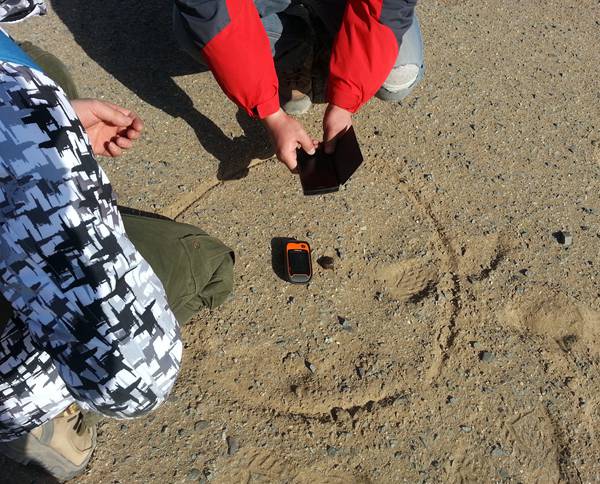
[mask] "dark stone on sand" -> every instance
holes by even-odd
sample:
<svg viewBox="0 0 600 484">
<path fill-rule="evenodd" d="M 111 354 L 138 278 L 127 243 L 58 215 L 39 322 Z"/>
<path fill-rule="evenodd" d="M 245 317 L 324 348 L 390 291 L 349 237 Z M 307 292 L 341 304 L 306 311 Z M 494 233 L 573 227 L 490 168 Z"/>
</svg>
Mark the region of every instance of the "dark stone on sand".
<svg viewBox="0 0 600 484">
<path fill-rule="evenodd" d="M 559 231 L 553 232 L 552 235 L 558 243 L 567 247 L 571 246 L 573 242 L 573 237 L 570 232 L 561 230 Z"/>
<path fill-rule="evenodd" d="M 317 259 L 317 262 L 323 269 L 330 270 L 334 269 L 334 260 L 332 257 L 328 256 L 322 256 Z"/>
<path fill-rule="evenodd" d="M 230 436 L 226 437 L 227 448 L 227 452 L 229 456 L 233 455 L 237 452 L 239 448 L 239 444 L 236 439 Z"/>
<path fill-rule="evenodd" d="M 481 351 L 479 354 L 479 359 L 484 362 L 487 363 L 494 361 L 495 357 L 495 356 L 492 352 L 486 351 Z"/>
</svg>

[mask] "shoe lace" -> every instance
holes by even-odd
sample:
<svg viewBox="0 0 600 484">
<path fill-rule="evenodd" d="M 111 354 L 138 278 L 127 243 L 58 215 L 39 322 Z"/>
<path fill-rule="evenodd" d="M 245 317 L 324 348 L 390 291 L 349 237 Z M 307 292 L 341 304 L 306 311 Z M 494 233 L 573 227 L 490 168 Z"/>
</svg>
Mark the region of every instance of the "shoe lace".
<svg viewBox="0 0 600 484">
<path fill-rule="evenodd" d="M 82 412 L 76 404 L 72 404 L 63 412 L 67 417 L 67 421 L 78 435 L 82 435 L 86 432 L 102 418 L 99 415 L 87 412 L 86 413 Z"/>
</svg>

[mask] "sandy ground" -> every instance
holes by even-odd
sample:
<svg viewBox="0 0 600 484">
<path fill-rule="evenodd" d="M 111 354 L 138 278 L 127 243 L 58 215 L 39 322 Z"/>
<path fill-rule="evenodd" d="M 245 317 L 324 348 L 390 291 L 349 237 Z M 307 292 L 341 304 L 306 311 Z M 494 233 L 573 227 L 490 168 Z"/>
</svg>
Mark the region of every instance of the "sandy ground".
<svg viewBox="0 0 600 484">
<path fill-rule="evenodd" d="M 99 445 L 87 473 L 76 483 L 185 482 L 591 482 L 600 480 L 600 86 L 600 4 L 595 0 L 424 1 L 419 8 L 426 44 L 427 76 L 411 98 L 401 103 L 370 102 L 354 120 L 366 162 L 344 191 L 318 198 L 303 198 L 298 180 L 271 158 L 264 132 L 224 98 L 210 74 L 199 72 L 171 41 L 169 2 L 141 2 L 54 0 L 49 15 L 11 29 L 17 38 L 44 45 L 71 66 L 85 96 L 104 98 L 137 110 L 148 126 L 142 144 L 125 158 L 101 161 L 124 204 L 159 212 L 201 226 L 237 250 L 235 296 L 217 311 L 201 313 L 183 329 L 185 360 L 174 394 L 159 411 L 138 421 L 106 421 L 99 428 Z M 289 286 L 277 278 L 271 267 L 271 238 L 291 236 L 310 240 L 316 256 L 334 256 L 334 271 L 317 270 L 308 287 Z M 51 482 L 37 472 L 0 461 L 5 482 Z M 302 119 L 317 137 L 323 105 Z M 561 244 L 552 233 L 563 230 L 573 237 Z"/>
</svg>

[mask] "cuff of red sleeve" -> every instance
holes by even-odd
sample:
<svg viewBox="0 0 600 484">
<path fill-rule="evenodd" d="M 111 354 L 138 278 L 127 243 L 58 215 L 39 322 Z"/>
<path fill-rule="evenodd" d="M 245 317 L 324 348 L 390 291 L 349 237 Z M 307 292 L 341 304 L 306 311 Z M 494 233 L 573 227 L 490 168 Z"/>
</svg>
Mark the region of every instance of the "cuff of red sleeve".
<svg viewBox="0 0 600 484">
<path fill-rule="evenodd" d="M 330 82 L 328 88 L 327 97 L 329 103 L 344 109 L 354 114 L 360 108 L 363 103 L 361 98 L 356 94 Z"/>
<path fill-rule="evenodd" d="M 270 99 L 254 107 L 252 114 L 254 117 L 258 117 L 259 119 L 263 119 L 272 114 L 276 112 L 280 109 L 279 95 L 277 91 L 274 96 Z"/>
</svg>

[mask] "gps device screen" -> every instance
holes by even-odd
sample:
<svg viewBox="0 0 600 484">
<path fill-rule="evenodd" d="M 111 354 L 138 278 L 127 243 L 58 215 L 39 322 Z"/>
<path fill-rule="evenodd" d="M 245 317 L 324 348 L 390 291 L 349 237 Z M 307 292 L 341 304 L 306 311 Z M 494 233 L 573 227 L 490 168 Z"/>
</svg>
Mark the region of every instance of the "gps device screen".
<svg viewBox="0 0 600 484">
<path fill-rule="evenodd" d="M 289 270 L 292 275 L 297 274 L 310 274 L 310 269 L 309 256 L 308 252 L 301 250 L 291 250 L 288 252 L 289 262 Z"/>
</svg>

